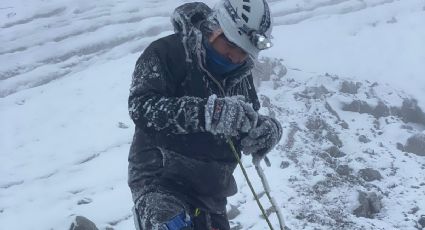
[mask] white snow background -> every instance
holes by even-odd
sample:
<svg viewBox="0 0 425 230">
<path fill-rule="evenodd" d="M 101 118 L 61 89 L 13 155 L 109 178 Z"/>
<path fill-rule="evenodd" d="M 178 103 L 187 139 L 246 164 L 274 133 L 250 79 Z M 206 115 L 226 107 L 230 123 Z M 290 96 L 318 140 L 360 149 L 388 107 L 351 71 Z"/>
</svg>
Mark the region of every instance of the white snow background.
<svg viewBox="0 0 425 230">
<path fill-rule="evenodd" d="M 134 126 L 127 113 L 127 96 L 134 64 L 141 52 L 151 41 L 171 33 L 170 15 L 175 7 L 189 1 L 177 0 L 120 1 L 116 0 L 88 1 L 16 0 L 0 2 L 0 229 L 68 229 L 75 215 L 83 215 L 94 221 L 100 229 L 134 229 L 131 211 L 132 202 L 127 183 L 127 156 L 133 133 Z M 425 110 L 425 2 L 421 0 L 274 0 L 269 2 L 274 16 L 274 47 L 262 55 L 282 59 L 288 70 L 280 88 L 274 88 L 270 82 L 263 82 L 259 88 L 259 94 L 270 99 L 288 135 L 291 121 L 299 124 L 301 131 L 306 118 L 323 108 L 314 104 L 316 111 L 305 110 L 305 105 L 292 97 L 308 86 L 325 86 L 331 91 L 337 91 L 339 86 L 330 76 L 361 82 L 365 88 L 377 82 L 376 95 L 391 105 L 400 106 L 402 99 L 411 96 L 417 99 L 419 107 Z M 302 150 L 305 144 L 307 151 L 317 147 L 301 141 L 295 144 L 295 149 L 301 149 L 293 163 L 283 147 L 275 149 L 270 155 L 273 167 L 265 168 L 274 196 L 283 210 L 286 222 L 293 229 L 331 229 L 336 220 L 327 216 L 329 207 L 340 209 L 347 229 L 417 229 L 419 216 L 425 214 L 425 158 L 400 151 L 395 147 L 396 142 L 404 143 L 413 132 L 424 132 L 424 125 L 408 123 L 410 129 L 400 129 L 401 119 L 387 122 L 379 128 L 384 135 L 376 135 L 370 130 L 374 121 L 369 115 L 342 111 L 340 104 L 351 100 L 353 96 L 337 93 L 328 97 L 327 101 L 350 127 L 347 131 L 337 130 L 344 145 L 341 149 L 349 155 L 339 163 L 348 164 L 356 172 L 366 166 L 380 169 L 384 179 L 371 185 L 343 184 L 320 198 L 309 195 L 307 190 L 330 174 L 330 166 L 310 164 L 316 159 Z M 232 227 L 243 229 L 268 229 L 238 168 L 236 174 L 240 192 L 229 200 L 229 204 L 236 206 L 241 213 L 232 220 Z M 357 207 L 357 191 L 367 187 L 383 196 L 383 208 L 373 220 L 348 214 Z M 244 162 L 259 193 L 261 186 L 249 158 L 245 157 Z M 368 136 L 373 141 L 367 144 L 358 144 L 358 133 Z M 320 217 L 312 219 L 301 217 L 303 213 L 311 212 Z M 308 134 L 299 134 L 295 141 L 309 139 Z M 292 162 L 288 168 L 279 167 L 282 161 Z M 271 219 L 277 228 L 277 219 L 272 214 Z M 216 1 L 204 1 L 210 5 Z M 281 144 L 289 141 L 283 138 Z M 261 199 L 268 206 L 266 199 Z"/>
</svg>

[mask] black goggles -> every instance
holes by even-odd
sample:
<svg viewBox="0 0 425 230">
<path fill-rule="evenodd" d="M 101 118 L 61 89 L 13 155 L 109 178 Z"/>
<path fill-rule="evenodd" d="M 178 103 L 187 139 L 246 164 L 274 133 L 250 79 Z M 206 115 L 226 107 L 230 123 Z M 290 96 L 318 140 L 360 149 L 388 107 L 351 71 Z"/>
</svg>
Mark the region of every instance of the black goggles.
<svg viewBox="0 0 425 230">
<path fill-rule="evenodd" d="M 229 1 L 224 1 L 224 6 L 231 17 L 232 19 L 238 27 L 240 31 L 248 36 L 251 42 L 254 46 L 260 50 L 264 50 L 272 47 L 273 45 L 270 39 L 265 35 L 265 31 L 270 25 L 270 19 L 269 12 L 267 12 L 263 18 L 262 24 L 267 26 L 264 26 L 260 27 L 260 30 L 255 30 L 251 28 L 248 27 L 237 14 L 237 13 L 232 6 L 231 6 Z"/>
</svg>

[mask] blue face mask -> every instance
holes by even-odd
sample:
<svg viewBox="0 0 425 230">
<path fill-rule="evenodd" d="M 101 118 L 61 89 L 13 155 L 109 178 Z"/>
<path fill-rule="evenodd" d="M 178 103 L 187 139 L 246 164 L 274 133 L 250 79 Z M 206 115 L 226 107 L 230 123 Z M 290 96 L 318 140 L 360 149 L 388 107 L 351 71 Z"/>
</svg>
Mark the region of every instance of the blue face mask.
<svg viewBox="0 0 425 230">
<path fill-rule="evenodd" d="M 208 41 L 204 41 L 203 43 L 206 51 L 206 55 L 205 59 L 206 63 L 206 67 L 208 71 L 215 75 L 219 75 L 220 76 L 230 72 L 244 64 L 242 63 L 236 64 L 231 62 L 231 60 L 223 56 L 214 49 Z"/>
</svg>

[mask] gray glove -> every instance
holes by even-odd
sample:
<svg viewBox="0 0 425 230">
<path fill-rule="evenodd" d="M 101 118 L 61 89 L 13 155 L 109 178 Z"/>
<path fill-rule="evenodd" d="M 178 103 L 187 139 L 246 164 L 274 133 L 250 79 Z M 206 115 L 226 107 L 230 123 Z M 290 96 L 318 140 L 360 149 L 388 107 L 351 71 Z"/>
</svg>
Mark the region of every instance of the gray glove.
<svg viewBox="0 0 425 230">
<path fill-rule="evenodd" d="M 280 124 L 276 119 L 266 116 L 260 115 L 258 119 L 258 123 L 256 128 L 250 130 L 247 137 L 243 138 L 241 142 L 242 150 L 244 154 L 252 154 L 254 160 L 262 160 L 269 151 L 273 149 L 274 146 L 278 143 L 282 136 L 282 128 Z"/>
<path fill-rule="evenodd" d="M 235 96 L 229 97 L 219 98 L 215 95 L 211 95 L 208 99 L 207 103 L 205 107 L 205 127 L 207 131 L 216 134 L 223 134 L 227 136 L 235 136 L 241 133 L 246 133 L 253 128 L 256 127 L 258 117 L 258 113 L 253 109 L 252 105 L 246 103 L 243 96 Z"/>
</svg>

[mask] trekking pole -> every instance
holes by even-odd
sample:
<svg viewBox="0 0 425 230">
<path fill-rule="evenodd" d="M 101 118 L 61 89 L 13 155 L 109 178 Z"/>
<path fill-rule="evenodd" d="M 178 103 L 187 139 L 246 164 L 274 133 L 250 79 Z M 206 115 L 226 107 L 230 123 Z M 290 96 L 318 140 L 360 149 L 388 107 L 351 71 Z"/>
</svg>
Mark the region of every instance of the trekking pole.
<svg viewBox="0 0 425 230">
<path fill-rule="evenodd" d="M 227 141 L 234 155 L 237 160 L 240 167 L 246 180 L 251 191 L 265 219 L 268 225 L 271 230 L 274 230 L 270 221 L 259 199 L 253 187 L 246 171 L 243 165 L 236 149 L 234 145 L 232 140 L 228 137 L 227 136 Z"/>
<path fill-rule="evenodd" d="M 278 218 L 279 223 L 280 227 L 281 230 L 286 230 L 290 229 L 286 227 L 283 220 L 283 216 L 282 213 L 275 200 L 271 195 L 270 188 L 269 184 L 263 170 L 260 165 L 260 160 L 255 158 L 253 158 L 253 161 L 252 161 L 264 187 L 266 195 L 268 198 Z"/>
</svg>

